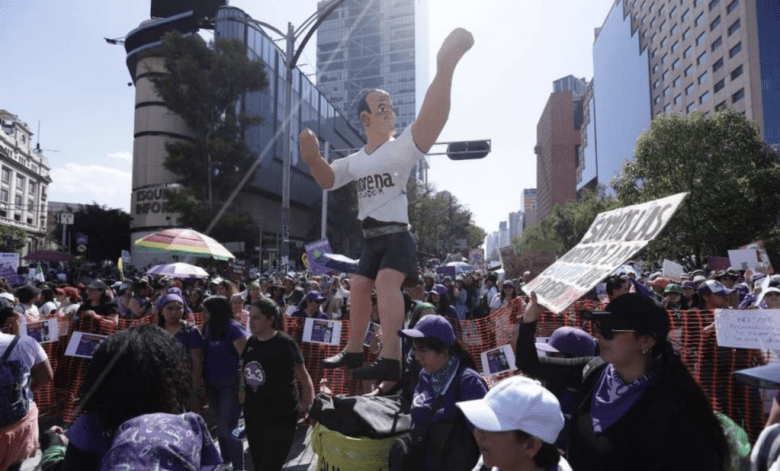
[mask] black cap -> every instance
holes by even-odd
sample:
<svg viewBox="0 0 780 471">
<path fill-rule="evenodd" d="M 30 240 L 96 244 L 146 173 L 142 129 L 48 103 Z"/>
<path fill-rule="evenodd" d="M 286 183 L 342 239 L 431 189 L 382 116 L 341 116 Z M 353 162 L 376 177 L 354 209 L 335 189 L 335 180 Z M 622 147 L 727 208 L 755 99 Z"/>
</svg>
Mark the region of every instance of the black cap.
<svg viewBox="0 0 780 471">
<path fill-rule="evenodd" d="M 669 319 L 666 311 L 648 297 L 637 293 L 628 293 L 618 297 L 607 305 L 604 311 L 593 311 L 584 315 L 594 320 L 605 317 L 620 323 L 621 327 L 634 329 L 641 333 L 651 334 L 660 339 L 666 339 L 670 329 Z"/>
</svg>

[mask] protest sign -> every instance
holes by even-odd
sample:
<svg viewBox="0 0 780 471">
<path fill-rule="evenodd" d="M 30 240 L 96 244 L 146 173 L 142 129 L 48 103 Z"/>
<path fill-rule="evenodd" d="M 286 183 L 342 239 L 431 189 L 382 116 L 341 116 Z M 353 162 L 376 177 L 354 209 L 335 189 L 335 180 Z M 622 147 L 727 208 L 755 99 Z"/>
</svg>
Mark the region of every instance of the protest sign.
<svg viewBox="0 0 780 471">
<path fill-rule="evenodd" d="M 680 283 L 683 271 L 683 267 L 679 264 L 675 262 L 668 260 L 663 260 L 662 270 L 663 276 L 668 278 L 673 281 Z"/>
<path fill-rule="evenodd" d="M 763 241 L 758 240 L 739 248 L 742 249 L 751 249 L 756 251 L 759 262 L 756 271 L 767 274 L 774 274 L 773 268 L 767 252 L 764 245 Z"/>
<path fill-rule="evenodd" d="M 729 269 L 730 265 L 730 261 L 728 257 L 718 256 L 709 256 L 707 264 L 707 268 L 711 270 L 716 270 L 716 271 Z"/>
<path fill-rule="evenodd" d="M 248 280 L 249 270 L 249 263 L 245 260 L 235 259 L 230 261 L 228 265 L 228 278 L 232 281 L 245 282 Z"/>
<path fill-rule="evenodd" d="M 471 249 L 469 253 L 469 263 L 474 266 L 481 266 L 484 262 L 484 250 L 480 248 Z"/>
<path fill-rule="evenodd" d="M 309 243 L 305 245 L 305 251 L 312 274 L 318 275 L 330 273 L 331 269 L 317 262 L 317 259 L 320 258 L 323 253 L 332 253 L 331 247 L 327 239 L 323 239 Z"/>
<path fill-rule="evenodd" d="M 529 271 L 533 277 L 534 276 L 542 272 L 556 261 L 555 252 L 545 251 L 537 251 L 529 249 L 523 249 L 521 256 L 522 272 Z"/>
<path fill-rule="evenodd" d="M 85 358 L 92 358 L 93 354 L 102 343 L 107 336 L 76 331 L 71 337 L 64 355 Z"/>
<path fill-rule="evenodd" d="M 303 341 L 309 343 L 325 344 L 338 346 L 341 338 L 341 321 L 335 321 L 322 319 L 306 318 L 304 326 Z"/>
<path fill-rule="evenodd" d="M 363 344 L 366 347 L 370 347 L 373 341 L 376 334 L 381 332 L 380 324 L 373 322 L 369 322 L 369 325 L 367 329 Z"/>
<path fill-rule="evenodd" d="M 556 313 L 561 312 L 600 282 L 657 236 L 666 225 L 687 193 L 681 193 L 661 199 L 600 213 L 596 218 L 578 245 L 564 255 L 523 288 L 528 295 L 533 290 L 537 294 L 539 303 Z"/>
<path fill-rule="evenodd" d="M 507 344 L 481 353 L 481 357 L 484 375 L 486 376 L 490 376 L 501 373 L 515 370 L 515 357 L 511 347 L 512 346 Z"/>
<path fill-rule="evenodd" d="M 780 350 L 780 310 L 768 309 L 753 309 L 749 310 L 715 310 L 715 320 L 718 345 L 724 347 L 742 348 L 768 350 Z"/>
<path fill-rule="evenodd" d="M 516 279 L 521 277 L 523 272 L 523 265 L 520 258 L 517 255 L 513 246 L 511 245 L 499 248 L 499 253 L 504 271 L 505 271 L 504 279 Z"/>
<path fill-rule="evenodd" d="M 7 272 L 9 270 L 14 274 L 16 274 L 19 266 L 19 253 L 0 253 L 0 268 L 3 272 Z"/>
<path fill-rule="evenodd" d="M 747 270 L 749 269 L 755 271 L 759 262 L 756 250 L 744 249 L 746 250 L 728 250 L 730 266 L 737 270 Z"/>
<path fill-rule="evenodd" d="M 57 319 L 53 318 L 20 325 L 21 335 L 26 335 L 36 339 L 39 344 L 54 342 L 59 340 L 59 331 Z"/>
</svg>

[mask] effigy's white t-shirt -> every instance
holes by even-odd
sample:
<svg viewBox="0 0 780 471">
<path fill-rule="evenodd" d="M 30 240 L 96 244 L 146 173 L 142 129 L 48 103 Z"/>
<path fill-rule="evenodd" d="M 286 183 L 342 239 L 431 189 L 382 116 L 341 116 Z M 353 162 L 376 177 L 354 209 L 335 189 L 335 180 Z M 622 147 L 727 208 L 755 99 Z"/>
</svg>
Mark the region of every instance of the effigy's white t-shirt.
<svg viewBox="0 0 780 471">
<path fill-rule="evenodd" d="M 424 155 L 417 147 L 412 137 L 412 125 L 409 125 L 398 139 L 392 139 L 384 143 L 371 154 L 367 154 L 364 147 L 359 151 L 344 158 L 334 161 L 331 165 L 335 175 L 334 183 L 330 190 L 335 190 L 352 181 L 356 181 L 359 206 L 358 219 L 363 220 L 368 217 L 381 221 L 390 222 L 409 223 L 408 214 L 408 201 L 406 193 L 406 185 L 411 171 Z"/>
</svg>

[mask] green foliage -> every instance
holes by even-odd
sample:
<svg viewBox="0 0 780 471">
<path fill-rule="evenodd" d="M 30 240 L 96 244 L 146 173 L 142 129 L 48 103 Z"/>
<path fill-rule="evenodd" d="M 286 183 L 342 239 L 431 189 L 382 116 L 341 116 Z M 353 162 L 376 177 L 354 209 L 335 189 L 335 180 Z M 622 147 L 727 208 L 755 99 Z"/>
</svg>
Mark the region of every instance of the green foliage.
<svg viewBox="0 0 780 471">
<path fill-rule="evenodd" d="M 74 224 L 66 226 L 66 231 L 70 233 L 70 245 L 65 251 L 76 255 L 76 233 L 82 233 L 88 237 L 87 251 L 85 255 L 87 260 L 100 263 L 104 260 L 116 261 L 121 255 L 121 250 L 130 250 L 131 237 L 130 230 L 130 215 L 120 209 L 110 209 L 94 202 L 89 205 L 82 205 L 78 210 L 68 207 L 66 211 L 74 214 Z M 55 240 L 60 240 L 62 233 L 62 225 L 57 222 L 53 236 Z"/>
<path fill-rule="evenodd" d="M 460 252 L 463 256 L 468 256 L 468 249 L 480 246 L 484 241 L 486 234 L 482 228 L 473 225 L 471 212 L 462 206 L 452 194 L 446 191 L 437 191 L 433 185 L 423 185 L 411 180 L 406 188 L 409 201 L 409 216 L 419 252 L 435 255 L 440 259 L 444 259 L 448 253 Z M 467 249 L 457 249 L 456 241 L 465 239 L 467 243 Z"/>
<path fill-rule="evenodd" d="M 212 211 L 204 211 L 205 207 L 216 208 L 227 199 L 256 158 L 245 142 L 244 134 L 247 129 L 260 123 L 262 118 L 241 113 L 241 99 L 245 93 L 259 91 L 267 87 L 268 81 L 261 63 L 248 58 L 245 46 L 237 40 L 217 40 L 214 49 L 209 48 L 199 36 L 183 37 L 176 32 L 166 33 L 163 39 L 163 53 L 168 74 L 157 75 L 151 79 L 157 91 L 168 108 L 182 118 L 191 132 L 192 140 L 172 142 L 166 145 L 168 155 L 163 166 L 179 177 L 179 182 L 188 190 L 178 196 L 168 191 L 169 205 L 172 210 L 183 214 L 181 223 L 202 231 L 211 220 L 201 223 Z"/>
<path fill-rule="evenodd" d="M 612 185 L 621 204 L 631 205 L 683 192 L 689 193 L 666 228 L 645 250 L 651 258 L 681 259 L 693 254 L 700 265 L 708 255 L 725 255 L 727 251 L 757 239 L 773 240 L 777 238 L 777 224 L 780 213 L 780 163 L 777 155 L 762 142 L 756 125 L 741 114 L 729 109 L 706 116 L 698 111 L 686 117 L 676 114 L 664 115 L 653 120 L 650 129 L 638 140 L 633 161 L 624 163 L 622 173 L 612 181 Z"/>
<path fill-rule="evenodd" d="M 23 248 L 27 241 L 27 234 L 25 230 L 14 226 L 6 225 L 0 225 L 0 252 L 9 253 L 17 252 Z"/>
<path fill-rule="evenodd" d="M 579 199 L 567 202 L 564 206 L 556 205 L 550 215 L 532 227 L 524 230 L 522 236 L 512 241 L 517 253 L 521 253 L 526 249 L 537 251 L 549 251 L 561 255 L 567 252 L 580 241 L 592 223 L 597 214 L 617 208 L 619 204 L 612 197 L 605 197 L 602 190 L 598 192 L 584 189 Z"/>
</svg>

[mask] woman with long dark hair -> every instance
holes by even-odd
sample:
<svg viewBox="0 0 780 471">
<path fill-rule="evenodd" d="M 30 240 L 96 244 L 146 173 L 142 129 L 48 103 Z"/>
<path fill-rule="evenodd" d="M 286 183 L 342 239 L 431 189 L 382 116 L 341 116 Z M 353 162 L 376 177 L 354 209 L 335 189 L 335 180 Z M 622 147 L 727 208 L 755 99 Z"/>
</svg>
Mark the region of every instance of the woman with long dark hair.
<svg viewBox="0 0 780 471">
<path fill-rule="evenodd" d="M 217 434 L 223 459 L 226 463 L 231 462 L 235 471 L 240 471 L 244 469 L 243 443 L 233 437 L 232 432 L 237 426 L 241 410 L 238 395 L 238 376 L 240 356 L 247 342 L 247 331 L 234 317 L 228 299 L 224 296 L 211 296 L 204 301 L 204 334 L 205 346 L 204 357 L 205 373 L 204 377 L 210 409 L 215 412 L 217 423 Z"/>
<path fill-rule="evenodd" d="M 536 293 L 531 293 L 531 301 L 525 311 L 518 337 L 518 366 L 524 371 L 545 381 L 550 389 L 568 388 L 577 392 L 578 407 L 571 419 L 567 459 L 576 471 L 594 471 L 618 469 L 645 470 L 723 470 L 728 452 L 723 430 L 711 407 L 708 399 L 692 377 L 667 339 L 670 327 L 667 313 L 648 297 L 633 293 L 624 294 L 608 304 L 604 311 L 597 311 L 589 314 L 600 350 L 600 357 L 586 357 L 582 359 L 547 358 L 543 364 L 538 361 L 533 344 L 533 333 L 543 308 L 536 301 Z"/>
<path fill-rule="evenodd" d="M 399 331 L 399 335 L 410 339 L 415 357 L 422 367 L 417 385 L 414 390 L 411 412 L 413 427 L 420 439 L 426 442 L 423 470 L 447 469 L 452 470 L 471 470 L 477 461 L 479 453 L 460 411 L 456 407 L 455 402 L 480 399 L 487 393 L 487 386 L 481 377 L 471 356 L 456 339 L 454 331 L 449 321 L 442 316 L 433 314 L 422 317 L 413 328 Z M 453 449 L 451 443 L 464 444 L 455 437 L 465 438 L 471 445 L 471 453 L 460 454 L 466 449 Z M 450 462 L 451 454 L 459 458 L 457 463 Z"/>
<path fill-rule="evenodd" d="M 313 400 L 314 392 L 312 381 L 304 365 L 304 359 L 298 344 L 283 331 L 282 315 L 277 304 L 269 298 L 262 298 L 251 303 L 249 314 L 249 324 L 252 335 L 247 342 L 242 354 L 242 371 L 239 390 L 239 401 L 243 400 L 246 434 L 255 469 L 266 471 L 280 470 L 284 464 L 292 444 L 298 416 L 307 411 Z M 296 381 L 301 384 L 301 392 L 296 386 Z"/>
</svg>

